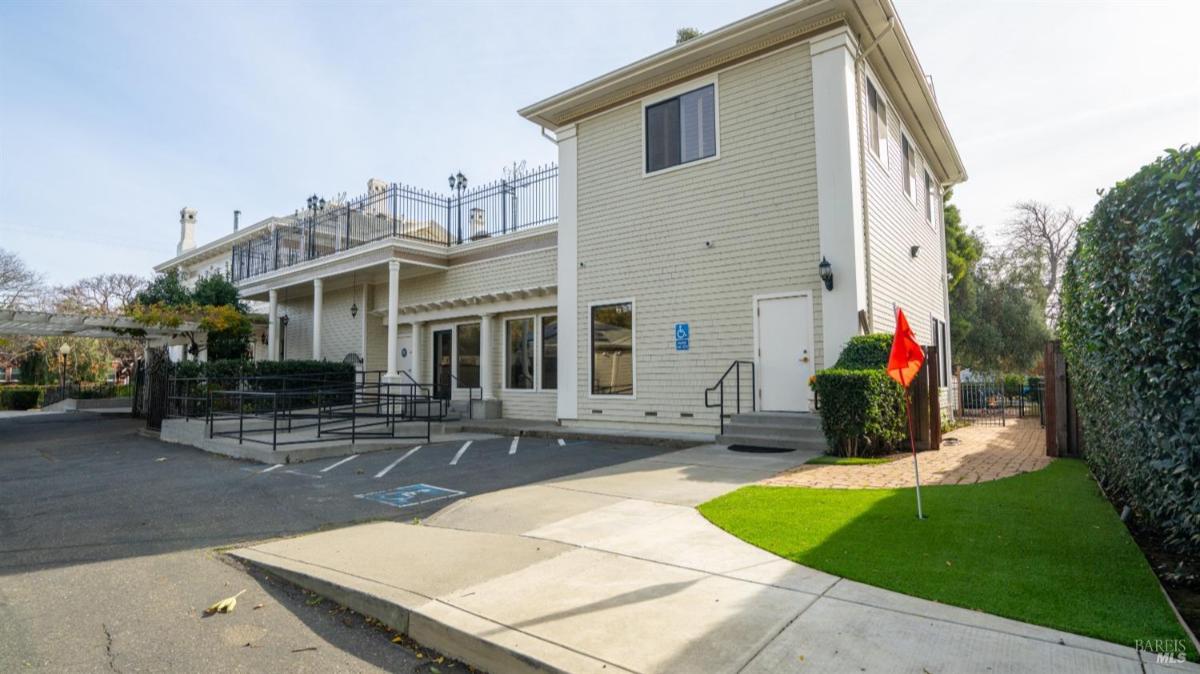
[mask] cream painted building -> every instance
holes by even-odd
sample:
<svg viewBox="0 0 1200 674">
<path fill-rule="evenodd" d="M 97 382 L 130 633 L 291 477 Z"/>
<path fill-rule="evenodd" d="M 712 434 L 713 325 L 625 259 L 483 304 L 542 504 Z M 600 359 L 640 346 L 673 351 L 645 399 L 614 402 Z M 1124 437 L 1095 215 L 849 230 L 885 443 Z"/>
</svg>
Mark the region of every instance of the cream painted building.
<svg viewBox="0 0 1200 674">
<path fill-rule="evenodd" d="M 178 255 L 155 270 L 227 269 L 247 299 L 265 302 L 270 322 L 262 357 L 350 359 L 387 380 L 426 382 L 453 399 L 484 398 L 506 418 L 557 419 L 568 425 L 713 432 L 719 417 L 704 395 L 737 360 L 744 363 L 742 399 L 760 410 L 803 413 L 811 409 L 808 375 L 833 363 L 850 336 L 893 328 L 895 306 L 903 307 L 920 341 L 941 346 L 943 373 L 951 360 L 941 195 L 966 175 L 929 84 L 889 0 L 803 0 L 780 5 L 621 68 L 520 110 L 558 146 L 559 163 L 476 188 L 440 194 L 372 180 L 364 197 L 342 203 L 318 203 L 293 217 L 268 219 L 203 246 L 189 248 L 185 222 Z"/>
</svg>

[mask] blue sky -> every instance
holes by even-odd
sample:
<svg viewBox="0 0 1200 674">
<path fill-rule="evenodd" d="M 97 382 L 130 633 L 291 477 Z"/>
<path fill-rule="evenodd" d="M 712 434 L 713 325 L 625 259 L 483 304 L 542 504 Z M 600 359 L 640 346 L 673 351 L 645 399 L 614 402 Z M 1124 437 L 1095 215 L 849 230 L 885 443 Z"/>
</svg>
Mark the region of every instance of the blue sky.
<svg viewBox="0 0 1200 674">
<path fill-rule="evenodd" d="M 0 247 L 15 250 L 56 284 L 115 270 L 150 275 L 152 265 L 174 255 L 179 208 L 198 208 L 200 243 L 230 232 L 235 208 L 246 223 L 299 208 L 308 194 L 360 193 L 372 176 L 441 190 L 447 174 L 461 170 L 476 184 L 496 178 L 514 159 L 536 164 L 554 160 L 554 149 L 515 109 L 670 45 L 677 26 L 713 29 L 774 3 L 747 0 L 715 2 L 199 3 L 31 3 L 10 1 L 0 5 Z M 995 235 L 1017 199 L 1036 198 L 1086 211 L 1095 202 L 1095 190 L 1127 175 L 1168 146 L 1200 141 L 1200 73 L 1191 32 L 1200 22 L 1200 2 L 975 2 L 896 0 L 899 14 L 936 86 L 941 106 L 972 178 L 955 193 L 967 223 Z"/>
</svg>

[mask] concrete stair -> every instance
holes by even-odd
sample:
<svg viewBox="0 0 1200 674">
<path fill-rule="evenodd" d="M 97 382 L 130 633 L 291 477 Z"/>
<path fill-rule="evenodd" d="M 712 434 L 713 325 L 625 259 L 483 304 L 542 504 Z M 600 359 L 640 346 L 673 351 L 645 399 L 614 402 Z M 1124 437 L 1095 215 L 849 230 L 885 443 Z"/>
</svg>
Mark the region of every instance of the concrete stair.
<svg viewBox="0 0 1200 674">
<path fill-rule="evenodd" d="M 819 451 L 824 452 L 828 444 L 821 430 L 819 413 L 754 412 L 734 415 L 725 423 L 725 432 L 717 437 L 717 443 L 725 445 L 740 445 L 776 449 Z"/>
</svg>

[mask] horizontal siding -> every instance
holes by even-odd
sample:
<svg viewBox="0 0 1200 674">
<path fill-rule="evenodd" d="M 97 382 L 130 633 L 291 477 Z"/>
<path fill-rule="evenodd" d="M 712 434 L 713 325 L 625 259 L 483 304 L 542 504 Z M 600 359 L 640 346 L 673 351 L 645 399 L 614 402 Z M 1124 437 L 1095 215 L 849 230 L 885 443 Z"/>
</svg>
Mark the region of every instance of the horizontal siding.
<svg viewBox="0 0 1200 674">
<path fill-rule="evenodd" d="M 453 266 L 445 271 L 439 271 L 413 278 L 400 279 L 400 306 L 443 300 L 468 297 L 508 290 L 515 290 L 556 284 L 556 248 L 549 248 Z M 385 283 L 376 287 L 377 309 L 386 309 L 387 287 Z"/>
<path fill-rule="evenodd" d="M 714 383 L 734 358 L 753 358 L 753 295 L 806 289 L 814 297 L 814 352 L 821 363 L 816 171 L 809 49 L 803 44 L 722 72 L 718 75 L 719 159 L 643 178 L 641 104 L 626 105 L 580 123 L 578 127 L 579 353 L 579 417 L 582 422 L 597 420 L 678 425 L 683 428 L 710 430 L 717 423 L 716 412 L 703 407 L 703 390 Z M 588 397 L 588 303 L 629 298 L 636 300 L 636 400 Z M 690 322 L 692 337 L 689 352 L 674 351 L 673 323 Z"/>
<path fill-rule="evenodd" d="M 867 221 L 866 226 L 872 329 L 878 332 L 893 332 L 895 326 L 893 305 L 902 307 L 919 341 L 927 345 L 932 343 L 931 317 L 946 321 L 943 288 L 946 270 L 943 247 L 942 207 L 939 194 L 935 196 L 933 223 L 926 221 L 924 207 L 924 171 L 926 165 L 914 144 L 913 150 L 917 155 L 915 199 L 905 194 L 903 184 L 902 125 L 889 100 L 887 108 L 887 152 L 883 162 L 869 149 L 865 151 Z M 909 254 L 912 245 L 920 245 L 920 251 L 916 259 Z"/>
</svg>

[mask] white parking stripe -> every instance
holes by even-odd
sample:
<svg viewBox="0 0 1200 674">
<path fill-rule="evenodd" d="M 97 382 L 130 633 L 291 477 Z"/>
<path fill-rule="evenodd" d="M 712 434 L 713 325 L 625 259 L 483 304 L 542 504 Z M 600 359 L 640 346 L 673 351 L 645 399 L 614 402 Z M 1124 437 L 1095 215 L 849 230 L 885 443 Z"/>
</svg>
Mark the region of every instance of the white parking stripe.
<svg viewBox="0 0 1200 674">
<path fill-rule="evenodd" d="M 514 437 L 511 443 L 509 451 L 509 455 L 512 455 L 516 453 L 518 448 L 519 436 L 518 437 Z"/>
<path fill-rule="evenodd" d="M 404 460 L 419 450 L 423 446 L 416 446 L 390 464 L 375 475 L 374 478 L 380 478 L 384 476 L 397 465 Z"/>
<path fill-rule="evenodd" d="M 562 447 L 566 444 L 564 439 L 560 438 L 559 438 L 557 442 L 560 447 Z"/>
<path fill-rule="evenodd" d="M 335 463 L 320 470 L 321 473 L 327 472 L 333 469 L 358 457 L 360 455 L 353 454 Z"/>
<path fill-rule="evenodd" d="M 449 465 L 456 465 L 460 459 L 472 443 L 474 441 L 466 441 L 462 446 L 455 455 L 451 461 Z"/>
<path fill-rule="evenodd" d="M 274 464 L 258 472 L 265 473 L 281 468 L 285 464 Z"/>
</svg>

